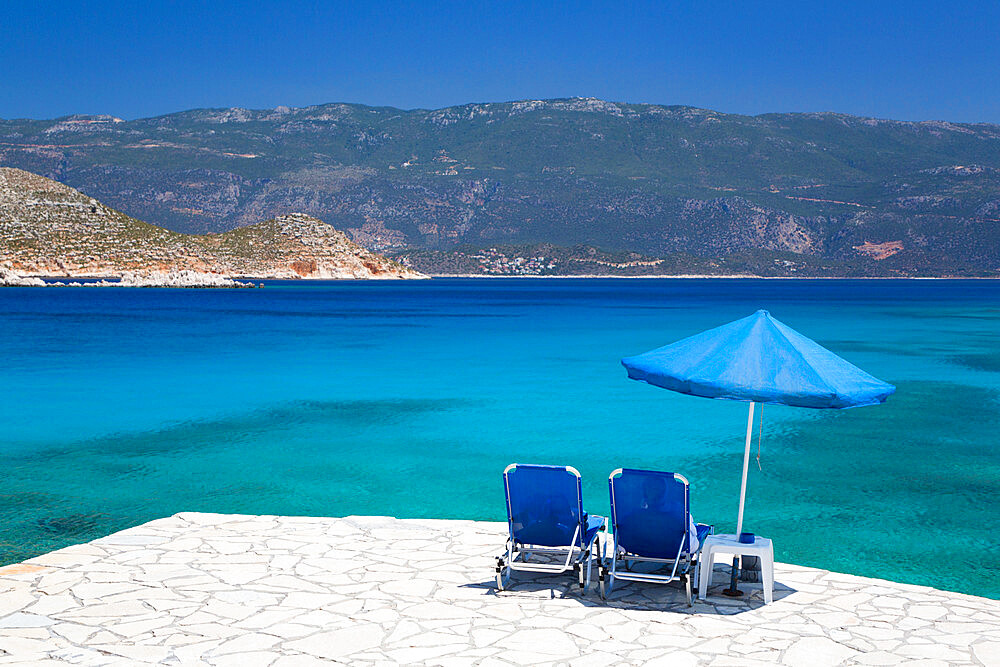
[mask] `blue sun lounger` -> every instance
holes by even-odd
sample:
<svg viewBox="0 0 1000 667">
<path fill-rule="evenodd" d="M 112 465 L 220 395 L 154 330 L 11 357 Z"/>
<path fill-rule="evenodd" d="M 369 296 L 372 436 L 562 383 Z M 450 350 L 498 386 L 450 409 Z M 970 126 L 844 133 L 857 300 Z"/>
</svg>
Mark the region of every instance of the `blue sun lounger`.
<svg viewBox="0 0 1000 667">
<path fill-rule="evenodd" d="M 605 526 L 605 517 L 586 514 L 583 509 L 580 472 L 571 467 L 513 464 L 504 469 L 504 476 L 509 532 L 506 552 L 497 558 L 496 571 L 497 588 L 502 591 L 510 580 L 511 570 L 553 574 L 575 570 L 581 588 L 589 587 L 592 563 L 596 555 L 596 536 Z M 534 555 L 548 556 L 550 562 L 529 562 Z M 557 562 L 551 562 L 552 555 L 558 557 Z"/>
<path fill-rule="evenodd" d="M 663 584 L 680 581 L 684 584 L 689 607 L 692 600 L 692 579 L 696 574 L 695 564 L 705 537 L 713 531 L 713 526 L 702 524 L 696 526 L 697 548 L 691 549 L 690 528 L 689 483 L 683 476 L 673 473 L 626 469 L 618 469 L 609 476 L 609 483 L 613 537 L 613 552 L 610 558 L 603 556 L 599 574 L 599 590 L 603 599 L 610 593 L 616 579 Z M 634 570 L 635 564 L 650 564 L 640 570 Z"/>
</svg>

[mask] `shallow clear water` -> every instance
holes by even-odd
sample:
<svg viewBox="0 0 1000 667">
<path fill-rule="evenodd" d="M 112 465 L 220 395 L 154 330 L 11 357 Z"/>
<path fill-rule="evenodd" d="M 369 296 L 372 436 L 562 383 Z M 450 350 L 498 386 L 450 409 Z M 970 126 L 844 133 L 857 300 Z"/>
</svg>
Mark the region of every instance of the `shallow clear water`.
<svg viewBox="0 0 1000 667">
<path fill-rule="evenodd" d="M 620 466 L 678 470 L 691 480 L 695 517 L 730 532 L 734 529 L 747 404 L 688 397 L 627 380 L 618 360 L 767 307 L 773 315 L 899 389 L 885 405 L 842 412 L 765 406 L 760 471 L 752 462 L 745 528 L 774 538 L 777 559 L 1000 598 L 1000 283 L 984 281 L 456 280 L 408 282 L 270 283 L 264 290 L 0 289 L 0 471 L 0 558 L 9 562 L 179 511 L 330 515 L 363 514 L 504 520 L 501 469 L 511 461 L 572 464 L 582 472 L 588 511 L 607 512 L 607 473 Z"/>
</svg>

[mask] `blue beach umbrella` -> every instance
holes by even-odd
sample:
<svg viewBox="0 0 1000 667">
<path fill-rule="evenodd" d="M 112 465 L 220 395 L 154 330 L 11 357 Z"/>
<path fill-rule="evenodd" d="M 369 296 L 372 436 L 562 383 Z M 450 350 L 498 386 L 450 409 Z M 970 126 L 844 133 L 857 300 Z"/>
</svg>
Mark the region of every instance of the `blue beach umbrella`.
<svg viewBox="0 0 1000 667">
<path fill-rule="evenodd" d="M 896 388 L 874 377 L 775 319 L 763 309 L 752 315 L 642 354 L 621 359 L 630 378 L 681 393 L 709 398 L 750 402 L 749 406 L 737 526 L 737 535 L 742 532 L 743 519 L 754 412 L 757 402 L 811 408 L 842 409 L 882 403 Z"/>
</svg>

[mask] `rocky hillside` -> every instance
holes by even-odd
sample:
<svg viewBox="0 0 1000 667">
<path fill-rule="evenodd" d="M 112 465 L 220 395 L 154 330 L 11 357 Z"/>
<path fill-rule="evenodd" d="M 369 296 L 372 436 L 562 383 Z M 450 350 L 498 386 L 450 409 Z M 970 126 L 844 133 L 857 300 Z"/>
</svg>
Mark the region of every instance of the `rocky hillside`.
<svg viewBox="0 0 1000 667">
<path fill-rule="evenodd" d="M 454 253 L 545 244 L 567 249 L 583 246 L 668 260 L 664 264 L 714 266 L 766 274 L 867 275 L 996 275 L 1000 269 L 1000 129 L 997 125 L 891 121 L 830 113 L 741 116 L 688 107 L 626 104 L 585 98 L 465 105 L 432 111 L 331 104 L 302 108 L 197 110 L 131 121 L 102 116 L 0 121 L 0 164 L 25 168 L 73 185 L 127 213 L 184 232 L 218 232 L 297 210 L 322 218 L 373 251 L 389 253 L 430 270 L 464 262 Z"/>
<path fill-rule="evenodd" d="M 350 240 L 344 233 L 317 219 L 304 214 L 292 213 L 220 234 L 209 234 L 195 237 L 200 245 L 210 253 L 216 266 L 224 267 L 222 272 L 237 276 L 254 277 L 334 279 L 349 278 L 415 278 L 424 277 L 404 266 L 366 249 Z"/>
<path fill-rule="evenodd" d="M 0 264 L 9 265 L 17 274 L 40 276 L 119 276 L 127 272 L 164 272 L 193 271 L 233 277 L 274 278 L 413 278 L 421 275 L 353 243 L 341 232 L 314 218 L 301 214 L 289 214 L 222 234 L 191 235 L 170 231 L 127 216 L 61 183 L 18 169 L 0 168 Z"/>
</svg>

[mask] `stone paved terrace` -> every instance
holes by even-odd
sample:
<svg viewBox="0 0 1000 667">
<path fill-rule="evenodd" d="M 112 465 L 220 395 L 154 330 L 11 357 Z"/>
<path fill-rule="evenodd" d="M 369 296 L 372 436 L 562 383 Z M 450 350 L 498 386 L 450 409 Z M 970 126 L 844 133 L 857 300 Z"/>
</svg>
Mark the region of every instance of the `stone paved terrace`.
<svg viewBox="0 0 1000 667">
<path fill-rule="evenodd" d="M 317 518 L 220 515 L 184 513 L 0 569 L 0 664 L 121 665 L 156 664 L 284 667 L 333 661 L 360 664 L 508 665 L 531 664 L 613 665 L 617 664 L 708 665 L 786 664 L 812 667 L 830 664 L 1000 665 L 1000 602 L 779 563 L 774 604 L 763 607 L 758 588 L 745 603 L 719 596 L 723 575 L 706 602 L 686 607 L 681 588 L 624 583 L 605 604 L 593 591 L 581 596 L 569 577 L 522 578 L 509 591 L 496 594 L 492 578 L 493 557 L 503 548 L 505 525 L 464 521 L 399 520 L 379 517 Z"/>
</svg>

